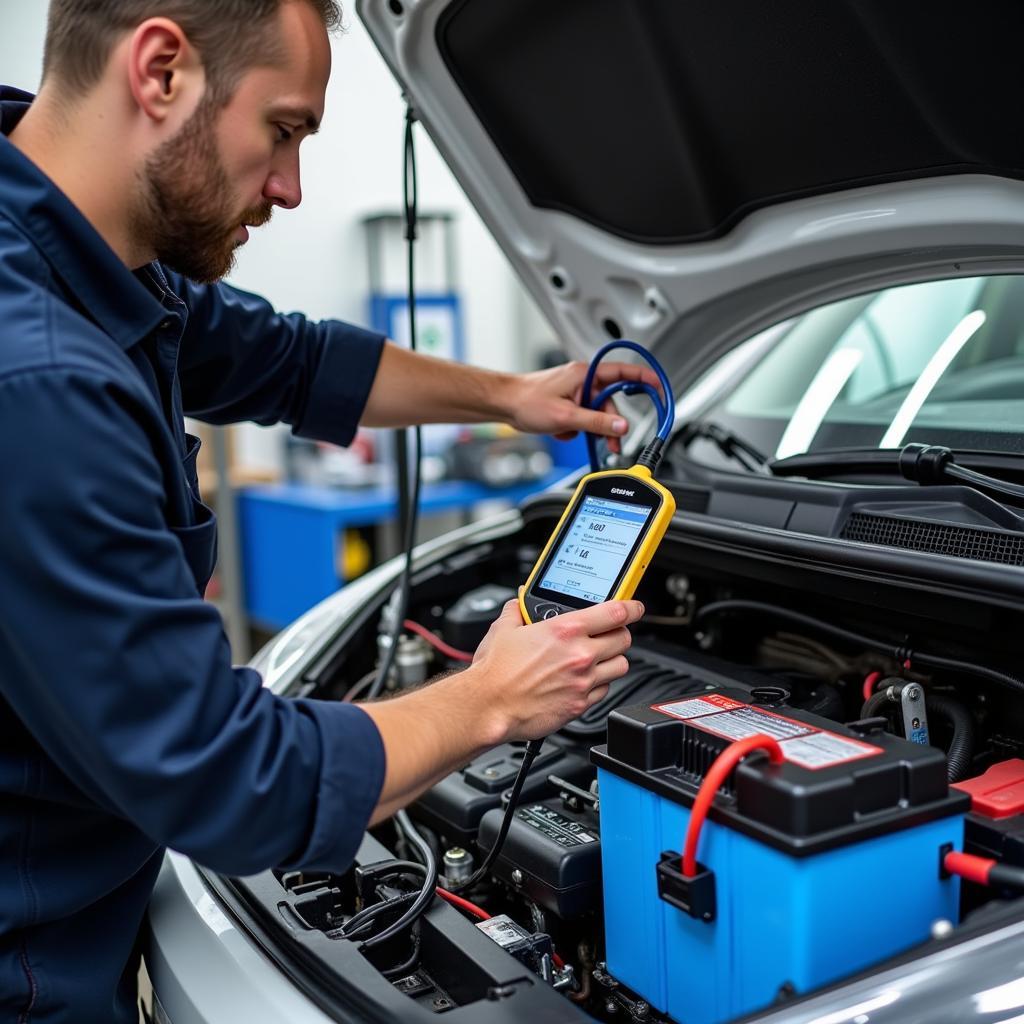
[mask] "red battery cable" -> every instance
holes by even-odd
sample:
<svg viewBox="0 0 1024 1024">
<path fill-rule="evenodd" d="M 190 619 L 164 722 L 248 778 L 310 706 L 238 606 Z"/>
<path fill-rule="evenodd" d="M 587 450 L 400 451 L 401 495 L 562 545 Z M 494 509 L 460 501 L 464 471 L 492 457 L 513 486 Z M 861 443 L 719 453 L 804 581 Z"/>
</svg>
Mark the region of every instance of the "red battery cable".
<svg viewBox="0 0 1024 1024">
<path fill-rule="evenodd" d="M 453 905 L 468 912 L 481 920 L 488 920 L 493 916 L 476 904 L 439 886 L 436 889 L 437 894 Z M 565 968 L 565 963 L 557 953 L 552 952 L 552 959 L 555 967 L 561 970 Z"/>
<path fill-rule="evenodd" d="M 476 904 L 442 887 L 438 886 L 436 889 L 436 893 L 448 902 L 470 913 L 481 920 L 486 920 L 490 919 L 492 915 Z"/>
<path fill-rule="evenodd" d="M 946 871 L 970 881 L 984 885 L 988 885 L 990 881 L 989 877 L 992 870 L 997 864 L 996 860 L 981 857 L 957 851 L 950 851 L 943 857 L 943 865 Z"/>
<path fill-rule="evenodd" d="M 757 750 L 768 752 L 771 763 L 779 764 L 784 760 L 783 751 L 776 740 L 764 734 L 757 734 L 732 743 L 718 755 L 705 776 L 693 805 L 686 836 L 682 861 L 682 874 L 686 877 L 694 877 L 697 873 L 697 846 L 702 826 L 716 794 L 738 763 L 747 755 Z"/>
<path fill-rule="evenodd" d="M 883 678 L 883 674 L 878 671 L 873 671 L 866 676 L 863 683 L 863 701 L 867 702 L 874 693 L 874 689 L 878 682 Z"/>
<path fill-rule="evenodd" d="M 420 636 L 441 653 L 454 660 L 469 663 L 473 661 L 474 654 L 459 650 L 447 644 L 426 627 L 410 619 L 404 619 L 403 628 Z"/>
</svg>

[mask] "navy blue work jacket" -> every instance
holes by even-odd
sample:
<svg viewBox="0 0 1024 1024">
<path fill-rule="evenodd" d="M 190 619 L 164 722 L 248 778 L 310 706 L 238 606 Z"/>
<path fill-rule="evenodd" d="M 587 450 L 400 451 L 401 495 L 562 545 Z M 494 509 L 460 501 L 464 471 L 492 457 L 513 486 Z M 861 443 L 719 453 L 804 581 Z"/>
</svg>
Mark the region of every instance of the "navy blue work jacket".
<svg viewBox="0 0 1024 1024">
<path fill-rule="evenodd" d="M 385 751 L 371 718 L 351 704 L 277 698 L 251 669 L 233 667 L 219 614 L 201 598 L 215 561 L 215 519 L 198 494 L 195 464 L 198 442 L 184 432 L 183 413 L 217 424 L 243 420 L 289 423 L 297 434 L 344 444 L 351 439 L 378 366 L 383 338 L 350 325 L 277 315 L 265 301 L 222 284 L 203 288 L 152 265 L 131 273 L 66 197 L 6 139 L 32 97 L 0 89 L 0 1023 L 135 1022 L 136 939 L 165 846 L 225 874 L 242 875 L 276 866 L 342 870 L 351 862 L 382 785 Z"/>
</svg>

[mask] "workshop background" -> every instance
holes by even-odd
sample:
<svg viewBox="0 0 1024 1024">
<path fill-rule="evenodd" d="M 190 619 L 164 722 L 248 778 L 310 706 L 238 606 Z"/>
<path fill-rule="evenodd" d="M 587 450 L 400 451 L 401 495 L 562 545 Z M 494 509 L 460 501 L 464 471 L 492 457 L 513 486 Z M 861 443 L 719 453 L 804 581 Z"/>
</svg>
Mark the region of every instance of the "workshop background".
<svg viewBox="0 0 1024 1024">
<path fill-rule="evenodd" d="M 288 427 L 244 424 L 219 432 L 191 425 L 205 440 L 200 472 L 205 497 L 216 504 L 221 522 L 221 561 L 208 595 L 222 606 L 236 659 L 243 660 L 261 641 L 348 580 L 399 550 L 391 432 L 368 431 L 346 452 L 292 439 Z M 383 315 L 403 342 L 405 276 L 400 224 L 405 107 L 398 87 L 353 10 L 345 10 L 345 29 L 332 38 L 333 68 L 322 131 L 302 146 L 303 203 L 296 211 L 281 211 L 241 249 L 229 283 L 265 296 L 282 312 L 298 310 L 315 319 L 332 317 L 379 327 Z M 417 259 L 417 287 L 422 296 L 437 296 L 436 306 L 422 311 L 417 332 L 421 347 L 496 370 L 521 371 L 538 368 L 553 358 L 558 343 L 424 131 L 417 130 L 419 205 L 425 217 Z M 462 433 L 446 428 L 428 428 L 424 512 L 420 537 L 425 539 L 517 500 L 552 480 L 552 460 L 567 466 L 583 462 L 582 450 L 551 443 L 552 453 L 533 450 L 538 440 L 502 438 L 495 429 Z M 47 4 L 42 0 L 0 0 L 0 81 L 34 93 L 40 82 Z M 230 511 L 216 498 L 223 488 L 217 474 L 217 443 L 237 497 Z M 371 292 L 378 295 L 377 321 L 371 315 Z"/>
</svg>

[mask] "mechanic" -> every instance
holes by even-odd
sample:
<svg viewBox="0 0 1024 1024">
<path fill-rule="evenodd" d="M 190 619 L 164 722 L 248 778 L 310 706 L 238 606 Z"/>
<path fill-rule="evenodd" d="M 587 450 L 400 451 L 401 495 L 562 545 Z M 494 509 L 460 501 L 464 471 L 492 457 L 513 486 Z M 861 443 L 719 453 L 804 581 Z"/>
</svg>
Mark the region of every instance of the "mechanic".
<svg viewBox="0 0 1024 1024">
<path fill-rule="evenodd" d="M 616 438 L 627 426 L 613 410 L 583 411 L 574 403 L 585 369 L 579 364 L 518 376 L 487 372 L 412 354 L 357 326 L 276 314 L 266 301 L 219 283 L 251 228 L 300 203 L 299 145 L 321 122 L 330 67 L 329 33 L 341 16 L 333 0 L 52 0 L 40 95 L 0 90 L 0 510 L 0 1022 L 134 1021 L 140 925 L 166 846 L 226 875 L 246 875 L 272 867 L 344 871 L 365 830 L 492 744 L 547 735 L 597 700 L 627 667 L 628 627 L 643 611 L 637 602 L 611 603 L 527 627 L 511 602 L 465 672 L 396 699 L 365 705 L 278 698 L 247 668 L 233 668 L 219 614 L 201 598 L 215 563 L 215 518 L 199 497 L 195 465 L 198 441 L 184 432 L 183 414 L 211 422 L 286 422 L 299 435 L 346 445 L 358 426 L 501 420 L 525 431 L 569 433 L 583 428 Z M 636 368 L 612 364 L 601 380 L 653 378 Z"/>
</svg>

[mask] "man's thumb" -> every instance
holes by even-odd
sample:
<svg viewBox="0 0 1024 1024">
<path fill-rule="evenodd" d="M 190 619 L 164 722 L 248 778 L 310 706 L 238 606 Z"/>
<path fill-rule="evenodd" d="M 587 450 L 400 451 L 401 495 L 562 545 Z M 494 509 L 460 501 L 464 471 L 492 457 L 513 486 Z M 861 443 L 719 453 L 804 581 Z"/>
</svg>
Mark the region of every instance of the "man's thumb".
<svg viewBox="0 0 1024 1024">
<path fill-rule="evenodd" d="M 523 620 L 518 598 L 513 598 L 506 602 L 495 624 L 500 628 L 508 628 L 517 627 L 523 625 Z"/>
</svg>

